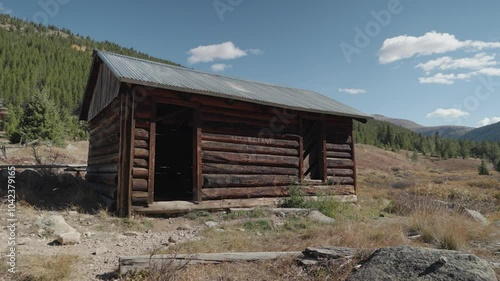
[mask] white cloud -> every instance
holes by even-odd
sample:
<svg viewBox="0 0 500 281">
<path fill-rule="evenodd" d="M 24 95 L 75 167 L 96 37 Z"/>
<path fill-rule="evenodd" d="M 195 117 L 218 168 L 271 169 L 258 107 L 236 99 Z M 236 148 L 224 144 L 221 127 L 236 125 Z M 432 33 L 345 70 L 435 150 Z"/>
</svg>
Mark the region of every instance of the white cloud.
<svg viewBox="0 0 500 281">
<path fill-rule="evenodd" d="M 5 7 L 3 3 L 0 3 L 0 14 L 11 14 L 13 11 L 10 9 L 6 7 Z"/>
<path fill-rule="evenodd" d="M 352 95 L 363 94 L 367 92 L 367 91 L 363 89 L 351 88 L 339 88 L 338 91 L 340 92 L 344 92 Z"/>
<path fill-rule="evenodd" d="M 468 40 L 464 41 L 458 40 L 453 34 L 445 33 L 439 33 L 435 31 L 425 33 L 423 36 L 418 37 L 405 35 L 398 36 L 386 39 L 383 43 L 379 53 L 379 63 L 384 64 L 391 63 L 399 60 L 409 58 L 418 55 L 427 55 L 444 53 L 460 49 L 464 49 L 478 51 L 485 49 L 500 48 L 500 42 L 489 42 Z"/>
<path fill-rule="evenodd" d="M 482 127 L 488 125 L 500 122 L 500 117 L 494 117 L 490 118 L 486 117 L 485 118 L 478 122 L 478 126 Z"/>
<path fill-rule="evenodd" d="M 467 116 L 470 114 L 468 112 L 457 109 L 452 108 L 448 109 L 439 108 L 434 111 L 426 115 L 427 118 L 457 118 Z"/>
<path fill-rule="evenodd" d="M 467 73 L 449 74 L 438 73 L 432 76 L 424 77 L 419 77 L 419 82 L 423 84 L 442 84 L 449 85 L 454 84 L 455 81 L 460 80 L 468 80 L 475 76 L 479 75 L 492 76 L 500 76 L 500 68 L 484 68 L 479 70 Z"/>
<path fill-rule="evenodd" d="M 232 65 L 220 63 L 221 64 L 213 64 L 211 67 L 212 70 L 217 72 L 221 72 L 228 68 L 232 68 Z"/>
<path fill-rule="evenodd" d="M 263 53 L 263 51 L 259 49 L 249 49 L 248 52 L 254 55 L 262 55 Z"/>
<path fill-rule="evenodd" d="M 419 82 L 423 84 L 442 84 L 449 85 L 453 84 L 456 80 L 467 80 L 471 78 L 472 76 L 476 75 L 476 72 L 470 72 L 470 73 L 448 74 L 438 73 L 433 76 L 427 77 L 421 77 L 419 78 Z"/>
<path fill-rule="evenodd" d="M 479 53 L 472 57 L 467 58 L 455 59 L 447 56 L 428 61 L 424 63 L 420 63 L 415 67 L 420 68 L 427 74 L 436 69 L 445 70 L 456 69 L 460 68 L 467 69 L 480 69 L 485 67 L 497 65 L 497 63 L 495 60 L 495 54 L 491 55 L 484 53 Z"/>
<path fill-rule="evenodd" d="M 210 45 L 204 46 L 199 46 L 188 51 L 187 54 L 191 55 L 188 59 L 189 64 L 193 64 L 203 62 L 211 62 L 217 59 L 226 60 L 239 58 L 247 55 L 247 52 L 237 47 L 230 41 L 219 44 Z"/>
</svg>

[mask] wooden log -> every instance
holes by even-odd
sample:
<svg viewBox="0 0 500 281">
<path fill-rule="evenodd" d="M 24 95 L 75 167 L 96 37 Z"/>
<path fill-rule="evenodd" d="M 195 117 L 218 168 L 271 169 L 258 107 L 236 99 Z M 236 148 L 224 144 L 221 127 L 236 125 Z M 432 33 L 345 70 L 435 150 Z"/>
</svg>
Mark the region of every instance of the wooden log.
<svg viewBox="0 0 500 281">
<path fill-rule="evenodd" d="M 212 141 L 202 141 L 202 149 L 205 150 L 217 151 L 228 152 L 251 153 L 256 154 L 279 155 L 290 156 L 299 156 L 299 153 L 297 149 L 289 148 L 273 147 L 258 145 L 250 145 L 244 144 L 228 143 Z"/>
<path fill-rule="evenodd" d="M 132 189 L 134 192 L 137 191 L 145 191 L 147 194 L 148 188 L 148 183 L 146 179 L 141 179 L 133 178 L 132 183 Z"/>
<path fill-rule="evenodd" d="M 339 152 L 347 151 L 351 151 L 351 146 L 348 144 L 336 144 L 328 143 L 326 144 L 327 150 L 332 151 L 341 151 Z"/>
<path fill-rule="evenodd" d="M 141 168 L 135 167 L 133 169 L 133 177 L 136 178 L 148 178 L 149 176 L 149 170 L 145 168 Z"/>
<path fill-rule="evenodd" d="M 90 157 L 88 160 L 88 165 L 108 164 L 111 164 L 118 163 L 119 159 L 119 155 L 118 153 L 114 153 L 116 154 L 105 155 L 94 157 Z"/>
<path fill-rule="evenodd" d="M 327 158 L 328 166 L 328 168 L 350 168 L 354 167 L 354 161 L 350 159 L 332 158 Z"/>
<path fill-rule="evenodd" d="M 350 152 L 343 152 L 331 151 L 327 151 L 326 155 L 330 158 L 343 158 L 352 159 L 352 156 Z"/>
<path fill-rule="evenodd" d="M 149 129 L 150 125 L 149 127 L 149 122 L 139 121 L 137 120 L 135 124 L 135 127 L 138 128 Z"/>
<path fill-rule="evenodd" d="M 149 153 L 148 149 L 140 148 L 135 148 L 134 151 L 134 158 L 144 159 L 148 159 L 149 157 Z"/>
<path fill-rule="evenodd" d="M 112 154 L 118 153 L 119 149 L 119 145 L 117 144 L 112 144 L 112 145 L 100 147 L 101 148 L 90 148 L 89 151 L 89 157 L 93 157 Z"/>
<path fill-rule="evenodd" d="M 133 161 L 133 167 L 149 168 L 148 167 L 148 161 L 144 159 L 140 159 L 134 158 Z"/>
<path fill-rule="evenodd" d="M 117 186 L 117 173 L 87 173 L 85 177 L 87 181 L 101 183 L 113 186 Z"/>
<path fill-rule="evenodd" d="M 147 130 L 140 128 L 139 128 L 135 130 L 135 139 L 140 140 L 148 140 L 149 138 L 149 132 Z"/>
<path fill-rule="evenodd" d="M 146 119 L 150 119 L 151 117 L 151 112 L 146 110 L 144 111 L 135 111 L 135 118 Z"/>
<path fill-rule="evenodd" d="M 191 211 L 212 210 L 226 210 L 230 208 L 241 208 L 260 207 L 279 206 L 287 197 L 271 197 L 269 198 L 234 199 L 214 200 L 210 200 L 202 201 L 197 204 L 187 201 L 172 201 L 154 202 L 146 207 L 140 206 L 136 206 L 132 209 L 137 213 L 150 214 L 175 214 L 186 213 Z M 343 195 L 339 196 L 330 196 L 340 202 L 348 202 L 353 203 L 357 202 L 357 197 L 354 195 Z M 319 197 L 313 196 L 309 196 L 308 199 L 313 200 L 318 200 Z"/>
<path fill-rule="evenodd" d="M 117 133 L 107 134 L 109 135 L 91 136 L 89 139 L 89 146 L 91 149 L 98 148 L 106 146 L 117 145 L 119 146 L 119 132 L 115 132 Z"/>
<path fill-rule="evenodd" d="M 118 172 L 118 164 L 116 163 L 112 164 L 107 164 L 95 165 L 87 166 L 87 173 L 114 173 Z"/>
<path fill-rule="evenodd" d="M 256 165 L 276 166 L 287 167 L 298 167 L 299 161 L 299 157 L 285 156 L 279 156 L 261 155 L 241 153 L 220 152 L 212 151 L 202 151 L 202 162 L 211 163 L 221 163 L 225 164 L 232 163 Z"/>
<path fill-rule="evenodd" d="M 134 206 L 141 205 L 147 205 L 148 201 L 148 194 L 147 192 L 133 191 L 132 192 L 131 201 L 132 205 L 136 205 Z"/>
<path fill-rule="evenodd" d="M 228 164 L 206 163 L 202 163 L 202 173 L 205 174 L 262 174 L 285 175 L 291 175 L 298 176 L 298 169 L 296 168 L 272 167 L 270 166 L 260 166 L 242 165 Z"/>
<path fill-rule="evenodd" d="M 203 132 L 217 134 L 221 134 L 237 136 L 246 137 L 256 137 L 266 139 L 282 139 L 286 140 L 290 139 L 290 135 L 298 136 L 298 130 L 294 127 L 284 127 L 282 131 L 278 132 L 273 132 L 270 128 L 266 127 L 258 126 L 252 126 L 244 124 L 236 124 L 219 122 L 205 121 L 202 125 Z"/>
<path fill-rule="evenodd" d="M 92 182 L 87 182 L 89 187 L 89 188 L 98 193 L 101 194 L 105 195 L 110 198 L 116 198 L 116 193 L 117 189 L 116 185 L 114 186 Z"/>
<path fill-rule="evenodd" d="M 148 148 L 148 144 L 146 140 L 135 140 L 134 143 L 134 148 Z"/>
<path fill-rule="evenodd" d="M 219 174 L 212 174 L 206 175 L 206 173 L 203 177 L 203 188 L 231 187 L 235 187 L 264 186 L 268 186 L 285 185 L 292 184 L 298 182 L 298 177 L 294 176 L 282 175 L 241 175 Z"/>
<path fill-rule="evenodd" d="M 270 186 L 266 187 L 244 187 L 216 188 L 208 188 L 202 189 L 202 200 L 234 199 L 238 198 L 243 199 L 248 198 L 271 197 L 284 197 L 288 196 L 291 188 L 290 186 Z M 297 187 L 306 195 L 350 195 L 354 194 L 354 186 L 331 186 L 303 186 Z"/>
<path fill-rule="evenodd" d="M 97 126 L 93 127 L 92 128 L 89 133 L 90 136 L 102 135 L 111 134 L 109 133 L 119 132 L 120 126 L 120 124 L 119 119 L 120 115 L 118 111 L 115 118 L 114 116 L 113 119 L 109 120 L 102 120 Z"/>
<path fill-rule="evenodd" d="M 210 253 L 188 254 L 153 255 L 133 256 L 123 256 L 119 258 L 119 271 L 121 275 L 123 275 L 130 271 L 139 271 L 151 266 L 156 267 L 161 267 L 162 264 L 182 265 L 207 264 L 217 264 L 225 262 L 251 262 L 269 260 L 281 258 L 298 257 L 303 254 L 300 252 L 230 252 L 226 253 Z"/>
<path fill-rule="evenodd" d="M 352 176 L 354 173 L 353 169 L 339 169 L 329 168 L 328 171 L 328 176 Z"/>
<path fill-rule="evenodd" d="M 334 176 L 332 177 L 328 177 L 327 182 L 329 184 L 354 184 L 354 179 L 351 177 L 344 177 Z"/>
<path fill-rule="evenodd" d="M 253 110 L 246 110 L 230 108 L 225 108 L 213 106 L 204 106 L 201 108 L 203 113 L 203 117 L 211 116 L 215 114 L 218 116 L 222 116 L 228 120 L 233 120 L 233 118 L 242 119 L 246 119 L 259 120 L 264 122 L 265 126 L 269 127 L 271 122 L 273 122 L 273 118 L 275 118 L 279 121 L 283 122 L 280 117 L 289 124 L 297 123 L 298 119 L 297 114 L 290 111 L 285 112 L 275 109 L 270 109 L 263 111 L 256 108 Z"/>
<path fill-rule="evenodd" d="M 289 148 L 299 148 L 299 144 L 298 140 L 273 139 L 267 138 L 250 137 L 242 136 L 238 136 L 222 134 L 212 133 L 207 133 L 203 132 L 202 136 L 202 140 L 212 141 L 216 141 L 228 143 L 235 143 L 251 145 L 256 145 L 273 146 Z"/>
</svg>

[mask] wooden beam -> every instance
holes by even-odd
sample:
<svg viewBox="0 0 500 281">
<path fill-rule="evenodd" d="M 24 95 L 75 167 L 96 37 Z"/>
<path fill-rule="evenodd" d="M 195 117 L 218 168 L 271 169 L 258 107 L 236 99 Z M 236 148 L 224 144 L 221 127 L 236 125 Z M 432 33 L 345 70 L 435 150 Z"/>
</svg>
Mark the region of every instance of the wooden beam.
<svg viewBox="0 0 500 281">
<path fill-rule="evenodd" d="M 302 255 L 302 252 L 296 251 L 294 252 L 239 252 L 217 253 L 182 254 L 159 255 L 125 256 L 119 257 L 119 271 L 121 275 L 123 275 L 130 271 L 139 271 L 151 266 L 161 267 L 162 264 L 172 264 L 177 265 L 184 264 L 188 265 L 201 264 L 217 264 L 225 262 L 253 262 L 257 261 L 270 260 L 287 257 L 298 257 Z"/>
<path fill-rule="evenodd" d="M 304 126 L 302 117 L 299 114 L 299 165 L 298 169 L 299 173 L 299 179 L 301 183 L 304 179 Z"/>
<path fill-rule="evenodd" d="M 294 140 L 275 139 L 252 137 L 231 135 L 215 133 L 206 133 L 204 132 L 202 136 L 203 140 L 213 141 L 217 141 L 231 143 L 235 143 L 251 145 L 261 145 L 282 147 L 291 148 L 298 148 L 299 146 L 298 141 Z"/>
<path fill-rule="evenodd" d="M 289 193 L 292 187 L 288 186 L 271 186 L 267 187 L 248 187 L 238 188 L 234 187 L 228 188 L 206 188 L 202 189 L 202 196 L 204 200 L 215 200 L 226 199 L 247 198 L 272 197 L 284 197 L 289 196 Z M 347 185 L 343 186 L 337 185 L 329 185 L 325 186 L 303 186 L 297 187 L 307 195 L 354 195 L 354 187 Z"/>
<path fill-rule="evenodd" d="M 231 187 L 240 187 L 263 186 L 269 186 L 288 185 L 293 184 L 298 182 L 298 176 L 280 175 L 245 175 L 223 174 L 203 174 L 203 188 Z"/>
<path fill-rule="evenodd" d="M 197 204 L 187 201 L 173 201 L 155 202 L 147 206 L 133 206 L 134 211 L 138 213 L 151 214 L 173 214 L 186 213 L 191 211 L 208 210 L 226 210 L 230 208 L 243 208 L 271 206 L 277 206 L 287 199 L 287 197 L 275 198 L 263 198 L 241 199 L 212 200 L 202 201 Z M 341 196 L 331 196 L 340 202 L 353 203 L 357 202 L 357 197 L 354 195 L 343 195 Z M 318 200 L 318 196 L 309 196 L 308 199 L 313 200 Z"/>
<path fill-rule="evenodd" d="M 324 117 L 320 122 L 320 158 L 319 160 L 320 164 L 319 166 L 320 176 L 323 181 L 323 182 L 327 182 L 328 175 L 327 170 L 328 166 L 327 159 L 327 150 L 326 129 L 326 125 L 324 121 Z"/>
<path fill-rule="evenodd" d="M 218 163 L 202 163 L 202 170 L 203 174 L 261 174 L 284 175 L 291 175 L 298 176 L 298 168 L 281 167 L 263 166 L 247 165 L 243 165 Z"/>
<path fill-rule="evenodd" d="M 298 167 L 299 163 L 299 157 L 285 156 L 277 156 L 265 155 L 242 153 L 220 152 L 212 151 L 202 151 L 202 160 L 208 163 L 233 163 L 255 165 L 276 166 L 278 165 L 282 167 Z"/>
<path fill-rule="evenodd" d="M 155 175 L 155 168 L 156 146 L 156 102 L 152 100 L 151 103 L 151 117 L 149 130 L 150 134 L 149 141 L 149 158 L 148 169 L 149 173 L 148 178 L 148 204 L 152 204 L 154 200 Z"/>
<path fill-rule="evenodd" d="M 354 130 L 351 130 L 351 141 L 352 139 L 350 146 L 351 144 L 352 153 L 351 158 L 354 164 L 353 169 L 353 180 L 354 180 L 353 184 L 355 188 L 355 194 L 358 195 L 358 190 L 357 171 L 356 164 L 355 151 L 355 147 Z M 352 122 L 354 121 L 351 121 L 351 125 L 352 127 Z"/>
<path fill-rule="evenodd" d="M 214 141 L 202 141 L 202 146 L 203 150 L 217 151 L 226 152 L 234 152 L 245 153 L 260 154 L 273 155 L 294 156 L 298 156 L 298 150 L 291 148 L 271 147 L 267 146 L 255 145 L 239 144 L 222 142 Z"/>
<path fill-rule="evenodd" d="M 203 183 L 202 170 L 202 129 L 201 124 L 202 120 L 200 107 L 199 107 L 194 110 L 193 117 L 193 172 L 193 200 L 196 202 L 201 202 L 202 198 L 201 191 Z"/>
</svg>

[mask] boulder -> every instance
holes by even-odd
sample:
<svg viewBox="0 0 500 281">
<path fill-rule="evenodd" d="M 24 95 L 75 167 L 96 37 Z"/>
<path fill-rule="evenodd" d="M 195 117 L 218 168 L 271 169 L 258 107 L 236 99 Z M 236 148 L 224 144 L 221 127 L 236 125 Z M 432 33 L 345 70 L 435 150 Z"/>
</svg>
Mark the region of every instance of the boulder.
<svg viewBox="0 0 500 281">
<path fill-rule="evenodd" d="M 328 224 L 336 222 L 335 221 L 334 219 L 327 216 L 318 211 L 314 210 L 310 212 L 308 216 L 309 219 L 315 221 Z"/>
<path fill-rule="evenodd" d="M 434 280 L 438 281 L 453 280 L 497 281 L 494 271 L 487 261 L 481 259 L 473 254 L 457 251 L 443 250 L 405 246 L 398 246 L 379 249 L 373 253 L 361 267 L 350 276 L 347 280 L 351 281 L 362 280 L 369 280 L 373 281 L 382 280 Z"/>
<path fill-rule="evenodd" d="M 205 225 L 208 227 L 216 227 L 220 224 L 214 221 L 208 221 L 204 223 L 206 224 Z"/>
<path fill-rule="evenodd" d="M 60 244 L 65 245 L 70 245 L 79 244 L 80 242 L 80 237 L 81 237 L 80 233 L 76 232 L 67 232 L 69 233 L 65 233 L 58 235 L 57 240 Z"/>
<path fill-rule="evenodd" d="M 67 224 L 64 218 L 60 215 L 49 215 L 45 216 L 41 216 L 37 218 L 34 224 L 38 226 L 39 230 L 43 230 L 45 233 L 52 234 L 56 236 L 66 233 L 77 232 L 74 228 Z"/>
<path fill-rule="evenodd" d="M 464 209 L 464 211 L 465 215 L 479 223 L 483 224 L 484 225 L 488 225 L 489 223 L 488 219 L 478 211 L 469 209 Z"/>
</svg>

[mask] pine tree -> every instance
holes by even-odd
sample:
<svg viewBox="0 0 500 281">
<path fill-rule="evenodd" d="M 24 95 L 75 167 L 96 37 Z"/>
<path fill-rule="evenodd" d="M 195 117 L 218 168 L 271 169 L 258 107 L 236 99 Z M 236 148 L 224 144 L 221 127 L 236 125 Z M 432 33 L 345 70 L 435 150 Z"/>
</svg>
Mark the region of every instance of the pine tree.
<svg viewBox="0 0 500 281">
<path fill-rule="evenodd" d="M 64 129 L 61 121 L 59 112 L 54 103 L 50 100 L 45 92 L 36 91 L 29 99 L 29 100 L 25 107 L 24 112 L 20 120 L 18 133 L 22 143 L 26 143 L 38 139 L 38 140 L 49 141 L 57 145 L 62 145 L 64 142 Z"/>
<path fill-rule="evenodd" d="M 500 160 L 499 160 L 496 166 L 496 171 L 500 172 Z"/>
<path fill-rule="evenodd" d="M 481 163 L 478 168 L 479 175 L 489 175 L 489 173 L 487 165 L 485 161 L 483 160 L 481 160 Z"/>
</svg>

